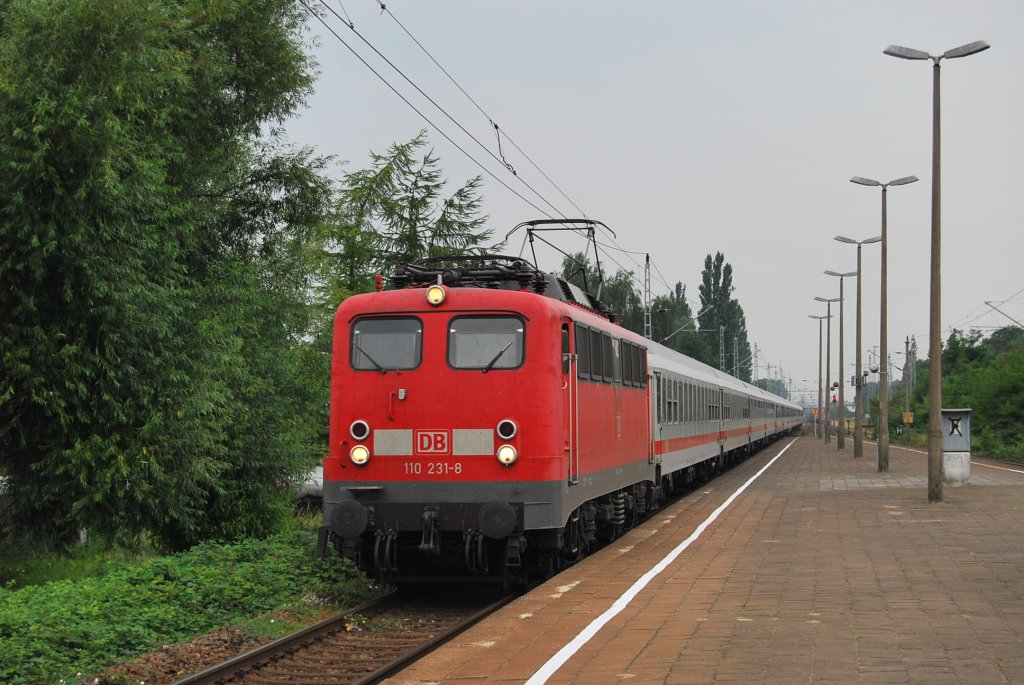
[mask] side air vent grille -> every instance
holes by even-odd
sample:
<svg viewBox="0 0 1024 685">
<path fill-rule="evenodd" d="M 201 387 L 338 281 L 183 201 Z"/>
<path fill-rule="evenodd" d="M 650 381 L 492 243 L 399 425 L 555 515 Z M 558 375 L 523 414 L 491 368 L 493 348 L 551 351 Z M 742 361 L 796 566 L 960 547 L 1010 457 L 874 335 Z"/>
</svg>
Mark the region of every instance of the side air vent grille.
<svg viewBox="0 0 1024 685">
<path fill-rule="evenodd" d="M 561 291 L 563 295 L 563 301 L 575 302 L 577 301 L 572 292 L 570 284 L 564 280 L 558 277 L 557 281 Z"/>
</svg>

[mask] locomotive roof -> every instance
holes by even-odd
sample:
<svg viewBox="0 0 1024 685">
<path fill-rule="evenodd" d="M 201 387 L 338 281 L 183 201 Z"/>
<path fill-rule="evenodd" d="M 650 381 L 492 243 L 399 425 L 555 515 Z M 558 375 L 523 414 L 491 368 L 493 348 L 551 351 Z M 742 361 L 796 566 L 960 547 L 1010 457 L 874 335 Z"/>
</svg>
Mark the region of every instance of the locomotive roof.
<svg viewBox="0 0 1024 685">
<path fill-rule="evenodd" d="M 436 283 L 451 287 L 473 287 L 504 290 L 516 290 L 529 289 L 536 293 L 559 301 L 572 303 L 583 307 L 613 322 L 617 322 L 617 317 L 610 307 L 582 289 L 553 273 L 542 272 L 525 259 L 503 255 L 477 255 L 436 257 L 423 259 L 400 266 L 395 271 L 391 279 L 396 288 L 430 285 Z"/>
</svg>

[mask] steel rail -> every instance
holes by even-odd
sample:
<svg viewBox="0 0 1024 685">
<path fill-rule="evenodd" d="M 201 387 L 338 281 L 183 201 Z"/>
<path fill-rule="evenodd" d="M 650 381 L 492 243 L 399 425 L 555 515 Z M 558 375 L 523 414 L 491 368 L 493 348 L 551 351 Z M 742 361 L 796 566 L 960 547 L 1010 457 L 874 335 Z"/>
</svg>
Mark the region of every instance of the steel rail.
<svg viewBox="0 0 1024 685">
<path fill-rule="evenodd" d="M 513 593 L 505 596 L 443 632 L 400 656 L 390 663 L 355 681 L 349 685 L 373 685 L 390 676 L 442 645 L 451 639 L 512 601 L 520 595 Z"/>
<path fill-rule="evenodd" d="M 184 678 L 175 681 L 170 685 L 220 685 L 241 674 L 255 666 L 266 662 L 275 656 L 293 651 L 326 635 L 343 628 L 347 617 L 381 605 L 394 598 L 395 591 L 360 605 L 352 609 L 251 650 L 219 664 L 204 669 Z"/>
<path fill-rule="evenodd" d="M 394 592 L 364 604 L 223 662 L 207 668 L 174 682 L 170 685 L 222 685 L 244 676 L 246 672 L 286 654 L 293 653 L 344 628 L 347 617 L 393 602 L 398 593 Z M 391 662 L 351 683 L 351 685 L 371 685 L 380 681 L 438 647 L 518 597 L 518 593 L 511 593 L 483 608 L 448 629 L 401 655 Z"/>
</svg>

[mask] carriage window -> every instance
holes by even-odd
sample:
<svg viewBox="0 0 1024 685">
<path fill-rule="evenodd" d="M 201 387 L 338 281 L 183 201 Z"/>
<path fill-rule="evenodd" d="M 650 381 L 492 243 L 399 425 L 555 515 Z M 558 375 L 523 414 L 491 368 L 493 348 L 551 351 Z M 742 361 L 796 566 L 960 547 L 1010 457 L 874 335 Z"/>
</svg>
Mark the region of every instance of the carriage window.
<svg viewBox="0 0 1024 685">
<path fill-rule="evenodd" d="M 680 391 L 681 383 L 677 379 L 673 384 L 672 399 L 673 397 L 673 423 L 680 423 Z"/>
<path fill-rule="evenodd" d="M 562 374 L 568 374 L 570 370 L 570 346 L 569 325 L 564 323 L 561 328 L 561 336 Z"/>
<path fill-rule="evenodd" d="M 620 383 L 623 379 L 619 340 L 614 338 L 608 337 L 605 341 L 607 345 L 609 354 L 612 360 L 612 380 Z"/>
<path fill-rule="evenodd" d="M 631 345 L 630 346 L 630 358 L 631 378 L 635 386 L 641 386 L 640 362 L 641 348 Z"/>
<path fill-rule="evenodd" d="M 576 351 L 578 359 L 577 366 L 577 373 L 580 378 L 590 378 L 590 355 L 589 334 L 588 329 L 577 324 L 575 325 Z"/>
<path fill-rule="evenodd" d="M 660 374 L 655 374 L 656 381 L 655 386 L 656 390 L 657 412 L 657 423 L 662 424 L 664 414 L 663 410 L 664 396 L 664 392 L 662 378 Z"/>
<path fill-rule="evenodd" d="M 602 334 L 602 346 L 604 363 L 603 370 L 603 380 L 611 383 L 614 379 L 614 356 L 612 350 L 612 338 L 606 334 Z"/>
<path fill-rule="evenodd" d="M 460 317 L 452 319 L 449 325 L 448 348 L 448 362 L 452 367 L 460 369 L 479 369 L 486 373 L 493 369 L 509 369 L 516 368 L 522 364 L 524 353 L 524 323 L 520 318 L 509 316 L 483 316 L 479 317 Z"/>
<path fill-rule="evenodd" d="M 600 330 L 590 330 L 591 352 L 591 378 L 596 381 L 602 380 L 603 359 L 602 344 L 602 336 Z"/>
<path fill-rule="evenodd" d="M 422 323 L 416 318 L 402 317 L 404 318 L 369 318 L 356 321 L 352 328 L 350 361 L 353 369 L 382 372 L 415 368 L 420 365 L 422 342 Z"/>
<path fill-rule="evenodd" d="M 627 340 L 619 340 L 618 345 L 620 352 L 622 375 L 622 384 L 629 386 L 634 385 L 632 364 L 633 354 L 633 346 Z"/>
</svg>

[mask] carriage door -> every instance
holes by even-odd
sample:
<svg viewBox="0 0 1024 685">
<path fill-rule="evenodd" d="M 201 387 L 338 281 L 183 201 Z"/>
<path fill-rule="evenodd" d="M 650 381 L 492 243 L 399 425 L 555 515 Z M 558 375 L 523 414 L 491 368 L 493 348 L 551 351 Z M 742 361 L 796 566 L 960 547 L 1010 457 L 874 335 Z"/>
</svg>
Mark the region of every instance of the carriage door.
<svg viewBox="0 0 1024 685">
<path fill-rule="evenodd" d="M 648 379 L 648 412 L 650 420 L 649 463 L 661 463 L 662 457 L 657 453 L 656 444 L 660 437 L 659 432 L 659 425 L 662 421 L 661 412 L 661 400 L 662 374 L 656 371 Z M 646 355 L 646 349 L 641 353 Z"/>
<path fill-rule="evenodd" d="M 724 449 L 726 440 L 725 413 L 725 390 L 722 388 L 718 388 L 716 393 L 718 400 L 718 418 L 719 440 L 720 446 Z"/>
<path fill-rule="evenodd" d="M 748 396 L 744 400 L 746 404 L 746 415 L 747 421 L 746 430 L 748 447 L 752 441 L 754 409 L 754 400 Z"/>
<path fill-rule="evenodd" d="M 561 366 L 563 397 L 563 415 L 564 419 L 563 432 L 567 483 L 572 486 L 577 483 L 579 474 L 578 419 L 578 360 L 579 350 L 573 346 L 573 330 L 570 319 L 563 319 L 561 327 Z M 584 328 L 582 337 L 588 342 L 588 332 Z"/>
</svg>

